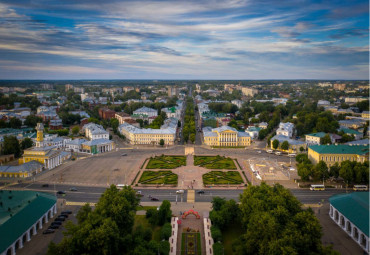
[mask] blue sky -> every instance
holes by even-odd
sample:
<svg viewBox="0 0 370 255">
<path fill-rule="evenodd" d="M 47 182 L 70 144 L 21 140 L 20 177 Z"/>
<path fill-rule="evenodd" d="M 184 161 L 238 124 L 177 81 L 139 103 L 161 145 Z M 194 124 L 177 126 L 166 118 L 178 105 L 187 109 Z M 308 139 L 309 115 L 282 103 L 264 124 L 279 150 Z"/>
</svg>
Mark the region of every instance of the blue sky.
<svg viewBox="0 0 370 255">
<path fill-rule="evenodd" d="M 339 79 L 369 79 L 369 1 L 343 0 L 314 1 L 298 0 L 277 1 L 273 0 L 191 1 L 159 1 L 71 0 L 58 1 L 52 0 L 0 0 L 0 79 Z"/>
</svg>

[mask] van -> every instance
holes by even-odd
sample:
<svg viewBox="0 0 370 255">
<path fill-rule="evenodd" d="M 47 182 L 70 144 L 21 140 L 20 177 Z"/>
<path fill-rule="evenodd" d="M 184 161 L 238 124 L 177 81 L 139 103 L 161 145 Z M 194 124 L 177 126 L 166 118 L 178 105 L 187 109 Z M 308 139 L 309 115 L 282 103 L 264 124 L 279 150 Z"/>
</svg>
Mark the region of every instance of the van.
<svg viewBox="0 0 370 255">
<path fill-rule="evenodd" d="M 176 193 L 179 194 L 184 194 L 184 190 L 177 190 Z"/>
<path fill-rule="evenodd" d="M 267 153 L 273 153 L 273 150 L 269 149 L 268 151 L 267 149 Z"/>
<path fill-rule="evenodd" d="M 276 155 L 281 155 L 281 152 L 275 152 Z"/>
</svg>

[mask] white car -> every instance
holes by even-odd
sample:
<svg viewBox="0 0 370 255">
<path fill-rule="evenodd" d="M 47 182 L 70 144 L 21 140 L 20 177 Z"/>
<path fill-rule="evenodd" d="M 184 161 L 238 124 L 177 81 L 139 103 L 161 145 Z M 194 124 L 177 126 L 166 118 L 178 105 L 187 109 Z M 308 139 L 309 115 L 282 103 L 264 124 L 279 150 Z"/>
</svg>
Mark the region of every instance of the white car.
<svg viewBox="0 0 370 255">
<path fill-rule="evenodd" d="M 184 194 L 184 190 L 177 190 L 176 193 L 179 194 Z"/>
<path fill-rule="evenodd" d="M 258 154 L 261 154 L 261 151 L 257 151 Z"/>
</svg>

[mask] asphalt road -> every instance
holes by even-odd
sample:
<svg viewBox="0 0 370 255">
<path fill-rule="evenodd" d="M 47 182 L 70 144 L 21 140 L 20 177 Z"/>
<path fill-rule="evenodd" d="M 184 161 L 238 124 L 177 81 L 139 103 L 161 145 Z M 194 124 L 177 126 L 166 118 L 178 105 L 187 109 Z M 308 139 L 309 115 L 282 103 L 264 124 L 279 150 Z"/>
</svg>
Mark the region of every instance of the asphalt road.
<svg viewBox="0 0 370 255">
<path fill-rule="evenodd" d="M 49 187 L 42 187 L 42 183 L 35 183 L 33 184 L 18 184 L 11 187 L 13 189 L 25 189 L 54 193 L 57 191 L 65 191 L 67 195 L 57 195 L 61 198 L 64 197 L 67 201 L 74 202 L 97 202 L 101 195 L 105 190 L 107 188 L 101 187 L 96 187 L 76 186 L 56 184 L 54 185 L 50 184 Z M 312 191 L 308 189 L 291 189 L 292 194 L 301 202 L 305 204 L 315 204 L 321 202 L 328 202 L 329 197 L 340 193 L 344 193 L 345 189 L 328 189 L 324 191 Z M 187 202 L 187 191 L 182 195 L 176 193 L 176 189 L 167 190 L 157 189 L 136 189 L 141 191 L 143 195 L 141 199 L 142 202 L 151 202 L 149 196 L 157 198 L 160 202 L 164 200 L 168 200 L 172 202 Z M 206 189 L 204 194 L 198 194 L 196 189 L 195 200 L 197 202 L 211 202 L 213 197 L 219 196 L 228 199 L 238 200 L 240 194 L 244 191 L 240 189 L 232 190 Z M 77 188 L 77 191 L 70 191 L 71 187 Z"/>
</svg>

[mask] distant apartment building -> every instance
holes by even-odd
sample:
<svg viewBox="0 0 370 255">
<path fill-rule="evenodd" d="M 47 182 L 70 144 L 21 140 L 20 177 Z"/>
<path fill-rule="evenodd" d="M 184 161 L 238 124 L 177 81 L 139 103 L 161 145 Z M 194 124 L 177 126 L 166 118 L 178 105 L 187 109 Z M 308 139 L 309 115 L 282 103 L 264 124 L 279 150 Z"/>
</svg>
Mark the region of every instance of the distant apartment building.
<svg viewBox="0 0 370 255">
<path fill-rule="evenodd" d="M 50 90 L 54 89 L 54 85 L 46 83 L 42 83 L 44 84 L 41 84 L 42 89 L 45 90 Z"/>
<path fill-rule="evenodd" d="M 346 88 L 346 84 L 341 84 L 337 83 L 333 85 L 333 88 L 336 90 L 344 91 Z"/>
<path fill-rule="evenodd" d="M 230 93 L 234 90 L 236 89 L 234 84 L 224 84 L 224 91 L 226 91 Z"/>
<path fill-rule="evenodd" d="M 369 98 L 363 97 L 346 97 L 345 99 L 345 103 L 350 104 L 358 103 L 359 102 L 369 100 Z"/>
<path fill-rule="evenodd" d="M 68 92 L 69 90 L 73 90 L 74 86 L 71 84 L 66 84 L 65 87 L 65 91 Z"/>
<path fill-rule="evenodd" d="M 317 106 L 320 106 L 318 107 L 323 106 L 329 106 L 330 104 L 330 102 L 326 100 L 319 100 L 317 104 Z"/>
<path fill-rule="evenodd" d="M 133 87 L 126 87 L 128 86 L 122 88 L 122 89 L 125 93 L 131 91 L 136 89 Z"/>
<path fill-rule="evenodd" d="M 115 117 L 115 113 L 116 113 L 115 111 L 107 108 L 100 108 L 99 111 L 99 116 L 103 119 L 107 119 L 105 120 L 109 119 L 108 120 Z"/>
<path fill-rule="evenodd" d="M 168 86 L 167 88 L 168 92 L 168 96 L 170 97 L 174 96 L 178 96 L 179 94 L 179 88 L 174 86 Z"/>
<path fill-rule="evenodd" d="M 37 108 L 37 112 L 36 116 L 37 116 L 42 118 L 44 122 L 46 122 L 50 120 L 59 118 L 59 117 L 56 112 L 57 107 L 53 106 L 48 107 L 46 106 L 41 106 Z"/>
<path fill-rule="evenodd" d="M 256 95 L 256 93 L 257 95 L 259 91 L 258 90 L 254 88 L 242 87 L 242 89 L 241 90 L 243 95 L 252 97 Z"/>
<path fill-rule="evenodd" d="M 84 88 L 80 87 L 74 87 L 73 89 L 75 93 L 79 93 L 83 94 L 85 92 Z"/>
<path fill-rule="evenodd" d="M 63 124 L 61 119 L 57 118 L 59 119 L 53 119 L 49 121 L 49 129 L 52 130 L 58 130 L 63 128 Z"/>
<path fill-rule="evenodd" d="M 196 92 L 200 93 L 201 91 L 201 86 L 198 84 L 196 84 Z"/>
<path fill-rule="evenodd" d="M 321 82 L 323 83 L 318 83 L 318 86 L 321 87 L 330 87 L 333 85 L 329 82 Z"/>
<path fill-rule="evenodd" d="M 126 121 L 124 120 L 132 119 L 130 115 L 124 112 L 118 112 L 117 114 L 116 112 L 114 117 L 118 120 L 120 125 L 124 123 Z"/>
<path fill-rule="evenodd" d="M 85 125 L 84 125 L 82 129 L 82 130 L 85 134 L 85 138 L 86 137 L 91 140 L 100 139 L 109 139 L 109 132 L 106 131 L 103 127 L 103 126 L 93 123 L 89 123 Z"/>
<path fill-rule="evenodd" d="M 280 122 L 279 127 L 276 132 L 277 135 L 281 135 L 286 136 L 290 138 L 292 138 L 294 131 L 294 124 L 289 122 L 285 123 L 281 123 Z"/>
<path fill-rule="evenodd" d="M 239 100 L 232 100 L 231 103 L 235 105 L 240 109 L 242 107 L 243 103 L 243 101 Z"/>
</svg>

